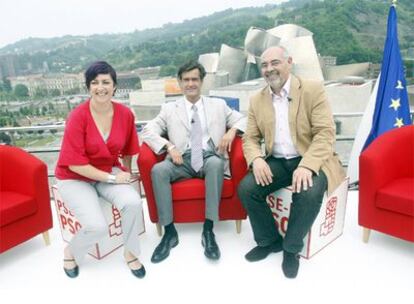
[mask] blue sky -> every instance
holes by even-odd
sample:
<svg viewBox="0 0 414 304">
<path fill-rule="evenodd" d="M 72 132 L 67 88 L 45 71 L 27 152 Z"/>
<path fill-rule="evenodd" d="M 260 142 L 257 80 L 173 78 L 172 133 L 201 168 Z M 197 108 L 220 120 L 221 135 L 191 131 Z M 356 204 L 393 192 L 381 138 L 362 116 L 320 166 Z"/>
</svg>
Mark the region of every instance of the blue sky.
<svg viewBox="0 0 414 304">
<path fill-rule="evenodd" d="M 6 45 L 28 37 L 54 37 L 66 35 L 88 35 L 98 33 L 120 33 L 160 26 L 169 22 L 180 22 L 184 20 L 206 15 L 229 8 L 237 8 L 249 6 L 262 6 L 269 3 L 280 3 L 287 0 L 264 1 L 260 0 L 197 0 L 189 1 L 173 0 L 100 0 L 96 1 L 88 0 L 0 0 L 0 48 Z"/>
</svg>

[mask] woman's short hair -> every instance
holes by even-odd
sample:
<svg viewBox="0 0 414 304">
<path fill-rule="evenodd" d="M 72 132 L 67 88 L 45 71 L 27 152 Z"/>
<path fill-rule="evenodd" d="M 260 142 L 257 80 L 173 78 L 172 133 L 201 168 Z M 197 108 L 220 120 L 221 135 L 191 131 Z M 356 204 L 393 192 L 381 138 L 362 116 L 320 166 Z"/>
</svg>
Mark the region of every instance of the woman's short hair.
<svg viewBox="0 0 414 304">
<path fill-rule="evenodd" d="M 85 72 L 85 83 L 87 88 L 89 89 L 90 87 L 90 83 L 100 74 L 109 74 L 111 77 L 115 86 L 117 83 L 117 78 L 115 69 L 109 64 L 107 62 L 103 61 L 96 61 L 89 66 Z"/>
<path fill-rule="evenodd" d="M 182 80 L 182 74 L 186 72 L 193 71 L 191 70 L 198 69 L 199 71 L 200 79 L 203 80 L 206 74 L 206 72 L 204 68 L 199 62 L 193 60 L 186 63 L 179 68 L 177 75 L 179 80 Z"/>
</svg>

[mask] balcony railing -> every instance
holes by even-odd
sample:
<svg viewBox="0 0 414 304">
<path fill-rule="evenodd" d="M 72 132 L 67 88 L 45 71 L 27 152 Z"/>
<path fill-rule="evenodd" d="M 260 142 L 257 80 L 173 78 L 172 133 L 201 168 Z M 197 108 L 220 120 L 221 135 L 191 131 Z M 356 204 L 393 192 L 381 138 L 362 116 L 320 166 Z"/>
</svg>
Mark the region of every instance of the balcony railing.
<svg viewBox="0 0 414 304">
<path fill-rule="evenodd" d="M 33 132 L 53 130 L 58 131 L 63 131 L 65 126 L 63 123 L 58 125 L 33 126 L 19 127 L 6 127 L 0 128 L 0 132 L 8 133 L 12 140 L 12 144 L 14 144 L 14 132 Z M 60 146 L 53 146 L 51 147 L 23 147 L 27 152 L 34 154 L 43 154 L 56 153 L 56 154 L 60 152 Z M 346 113 L 335 113 L 333 114 L 335 121 L 342 119 L 362 117 L 364 113 L 362 112 L 350 112 Z M 345 142 L 351 143 L 355 139 L 355 135 L 342 135 L 338 134 L 336 137 L 336 141 L 340 143 Z M 135 124 L 139 133 L 148 121 L 136 121 Z M 52 172 L 49 165 L 49 177 L 54 177 L 53 169 Z M 343 156 L 342 158 L 344 167 L 347 167 L 347 158 L 345 161 Z M 410 112 L 412 119 L 414 114 L 414 110 Z M 138 168 L 133 168 L 136 173 Z"/>
</svg>

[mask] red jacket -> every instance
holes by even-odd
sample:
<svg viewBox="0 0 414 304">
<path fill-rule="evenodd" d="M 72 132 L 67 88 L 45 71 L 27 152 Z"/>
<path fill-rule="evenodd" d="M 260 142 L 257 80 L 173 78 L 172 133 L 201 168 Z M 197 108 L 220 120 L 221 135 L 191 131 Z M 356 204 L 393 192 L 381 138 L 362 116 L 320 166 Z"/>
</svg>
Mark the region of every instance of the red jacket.
<svg viewBox="0 0 414 304">
<path fill-rule="evenodd" d="M 112 124 L 110 133 L 106 143 L 103 139 L 93 119 L 89 106 L 91 101 L 89 99 L 74 109 L 67 118 L 66 123 L 65 130 L 58 162 L 55 170 L 55 174 L 58 179 L 74 179 L 87 181 L 91 180 L 70 170 L 68 166 L 75 165 L 85 165 L 90 164 L 96 168 L 109 173 L 114 166 L 125 170 L 119 161 L 119 157 L 126 155 L 136 155 L 139 151 L 139 144 L 133 114 L 129 108 L 117 102 L 112 102 L 114 111 Z"/>
</svg>

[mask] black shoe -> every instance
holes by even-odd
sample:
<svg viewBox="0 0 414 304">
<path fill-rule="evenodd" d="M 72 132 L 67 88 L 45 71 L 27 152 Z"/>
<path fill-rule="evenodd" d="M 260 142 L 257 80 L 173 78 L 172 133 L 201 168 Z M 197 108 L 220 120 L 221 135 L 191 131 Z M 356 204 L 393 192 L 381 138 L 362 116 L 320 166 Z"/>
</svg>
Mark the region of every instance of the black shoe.
<svg viewBox="0 0 414 304">
<path fill-rule="evenodd" d="M 296 253 L 292 253 L 285 251 L 283 251 L 283 256 L 282 269 L 285 276 L 285 277 L 290 278 L 294 278 L 297 276 L 299 267 L 299 262 L 300 256 Z"/>
<path fill-rule="evenodd" d="M 145 277 L 146 271 L 144 265 L 143 265 L 138 269 L 131 269 L 132 274 L 136 277 L 141 278 Z M 138 260 L 137 258 L 136 258 L 132 260 L 126 263 L 128 264 L 128 265 Z"/>
<path fill-rule="evenodd" d="M 202 245 L 204 248 L 204 255 L 208 258 L 214 260 L 218 260 L 220 257 L 220 251 L 218 246 L 215 240 L 215 236 L 212 230 L 204 230 L 202 234 Z"/>
<path fill-rule="evenodd" d="M 151 258 L 151 262 L 156 263 L 160 262 L 167 258 L 169 255 L 171 249 L 177 246 L 179 242 L 177 233 L 166 233 L 163 237 L 160 243 L 156 248 Z"/>
<path fill-rule="evenodd" d="M 79 274 L 79 266 L 77 265 L 76 267 L 69 269 L 65 268 L 65 267 L 63 268 L 66 275 L 71 278 L 76 278 Z M 73 259 L 64 259 L 64 262 L 75 262 L 75 260 Z"/>
<path fill-rule="evenodd" d="M 268 246 L 262 247 L 264 246 L 257 246 L 255 247 L 246 254 L 245 257 L 249 262 L 254 262 L 262 260 L 266 258 L 269 254 L 273 252 L 274 253 L 282 251 L 282 243 L 281 241 L 277 241 Z"/>
</svg>

